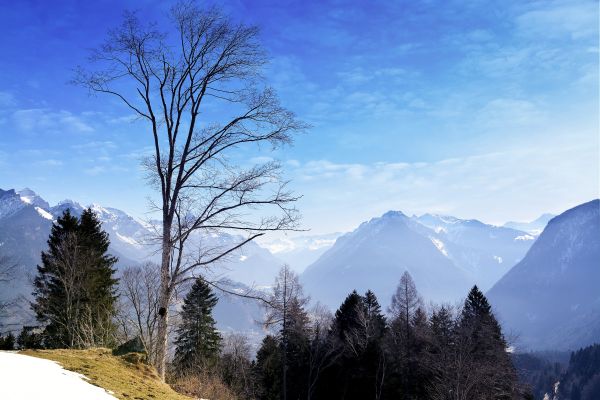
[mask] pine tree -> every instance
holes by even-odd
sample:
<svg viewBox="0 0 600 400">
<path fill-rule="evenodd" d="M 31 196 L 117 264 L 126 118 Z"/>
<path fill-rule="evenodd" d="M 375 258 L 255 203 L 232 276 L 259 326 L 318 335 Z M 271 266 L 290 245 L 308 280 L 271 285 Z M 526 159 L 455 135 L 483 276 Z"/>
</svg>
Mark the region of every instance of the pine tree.
<svg viewBox="0 0 600 400">
<path fill-rule="evenodd" d="M 15 342 L 15 338 L 13 334 L 12 333 L 8 333 L 5 337 L 0 336 L 0 350 L 14 350 Z"/>
<path fill-rule="evenodd" d="M 75 242 L 79 223 L 77 219 L 68 208 L 52 227 L 48 243 L 48 251 L 41 254 L 42 264 L 37 267 L 38 273 L 34 282 L 35 292 L 34 290 L 35 302 L 31 305 L 39 322 L 46 326 L 43 333 L 45 345 L 50 348 L 65 347 L 73 347 L 75 343 L 75 336 L 72 331 L 76 323 L 76 309 L 82 294 L 79 285 L 83 275 L 76 265 L 75 253 L 77 249 Z"/>
<path fill-rule="evenodd" d="M 477 398 L 511 399 L 518 395 L 518 379 L 507 350 L 507 344 L 502 334 L 500 325 L 497 321 L 486 298 L 475 285 L 469 293 L 465 301 L 458 328 L 459 342 L 464 349 L 457 349 L 471 357 L 472 363 L 470 370 L 465 371 L 465 374 L 477 374 L 473 378 L 465 377 L 465 380 L 474 380 L 473 393 Z"/>
<path fill-rule="evenodd" d="M 112 267 L 117 262 L 117 258 L 107 254 L 110 243 L 108 234 L 102 230 L 100 222 L 93 211 L 88 208 L 81 215 L 79 227 L 80 240 L 81 244 L 89 254 L 90 261 L 87 272 L 88 276 L 85 283 L 88 303 L 89 322 L 94 333 L 94 343 L 111 347 L 114 342 L 115 327 L 113 321 L 113 317 L 116 311 L 115 306 L 117 298 L 116 290 L 118 281 L 114 276 L 116 269 Z"/>
<path fill-rule="evenodd" d="M 109 244 L 108 235 L 102 231 L 100 223 L 91 209 L 84 210 L 81 221 L 67 209 L 53 226 L 48 242 L 48 250 L 42 253 L 42 265 L 38 266 L 38 273 L 34 282 L 34 293 L 35 300 L 32 306 L 38 320 L 44 327 L 44 346 L 52 348 L 73 347 L 112 346 L 115 328 L 112 321 L 115 311 L 114 306 L 116 299 L 115 291 L 117 281 L 113 276 L 115 272 L 113 266 L 118 259 L 107 254 Z"/>
<path fill-rule="evenodd" d="M 384 315 L 382 314 L 381 307 L 374 293 L 370 289 L 365 293 L 364 300 L 364 304 L 368 319 L 368 335 L 371 341 L 379 341 L 384 335 L 386 328 L 386 320 Z"/>
<path fill-rule="evenodd" d="M 282 369 L 281 348 L 278 340 L 273 335 L 267 335 L 263 340 L 256 356 L 256 374 L 258 378 L 260 388 L 258 397 L 262 400 L 280 400 L 283 388 L 281 371 Z"/>
<path fill-rule="evenodd" d="M 216 323 L 212 315 L 212 311 L 218 301 L 210 287 L 202 278 L 198 278 L 185 298 L 181 312 L 181 323 L 177 330 L 177 337 L 175 341 L 175 350 L 174 365 L 178 372 L 182 373 L 204 368 L 211 367 L 217 359 L 220 350 L 221 336 L 215 327 Z"/>
<path fill-rule="evenodd" d="M 338 398 L 353 399 L 372 398 L 374 393 L 376 398 L 380 397 L 385 363 L 381 346 L 381 342 L 386 329 L 386 323 L 385 318 L 381 312 L 381 308 L 374 293 L 368 290 L 364 297 L 354 291 L 349 294 L 336 312 L 331 332 L 332 340 L 339 349 L 339 356 L 336 362 L 327 374 L 327 378 L 333 381 L 325 383 L 328 387 L 322 398 Z"/>
<path fill-rule="evenodd" d="M 39 349 L 43 348 L 42 335 L 36 332 L 35 333 L 36 328 L 29 326 L 24 326 L 21 331 L 17 339 L 17 345 L 19 349 Z"/>
</svg>

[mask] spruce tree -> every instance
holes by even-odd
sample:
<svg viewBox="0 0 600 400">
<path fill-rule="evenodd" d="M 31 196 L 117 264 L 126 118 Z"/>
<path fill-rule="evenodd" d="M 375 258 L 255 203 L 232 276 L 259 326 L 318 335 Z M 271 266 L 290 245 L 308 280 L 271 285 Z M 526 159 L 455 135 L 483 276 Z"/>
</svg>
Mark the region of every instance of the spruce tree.
<svg viewBox="0 0 600 400">
<path fill-rule="evenodd" d="M 267 335 L 263 340 L 256 356 L 256 363 L 255 368 L 258 379 L 259 387 L 258 397 L 262 400 L 281 400 L 283 389 L 281 372 L 282 368 L 282 352 L 279 341 L 273 335 Z"/>
<path fill-rule="evenodd" d="M 83 274 L 75 267 L 76 239 L 79 224 L 78 219 L 67 210 L 53 224 L 48 242 L 48 250 L 41 253 L 42 264 L 37 267 L 38 273 L 34 282 L 34 293 L 35 301 L 32 306 L 38 320 L 44 327 L 43 335 L 45 344 L 48 348 L 73 347 L 75 343 L 75 336 L 72 331 L 76 323 L 76 316 L 78 304 L 82 295 L 81 288 L 75 288 L 79 285 Z"/>
<path fill-rule="evenodd" d="M 13 334 L 12 333 L 8 333 L 5 337 L 0 336 L 0 350 L 14 350 L 15 342 L 15 338 Z"/>
<path fill-rule="evenodd" d="M 459 325 L 459 342 L 468 345 L 467 352 L 472 358 L 472 369 L 466 373 L 472 374 L 474 370 L 477 375 L 474 379 L 476 383 L 473 389 L 474 395 L 479 398 L 510 399 L 516 396 L 519 388 L 517 375 L 507 350 L 507 344 L 502 334 L 500 325 L 497 321 L 486 298 L 475 285 L 469 293 L 465 301 Z"/>
<path fill-rule="evenodd" d="M 175 341 L 176 351 L 175 349 L 174 365 L 178 372 L 183 373 L 212 366 L 217 359 L 220 349 L 221 337 L 215 326 L 215 321 L 212 315 L 212 311 L 218 300 L 207 283 L 203 279 L 198 278 L 185 298 L 181 312 L 181 323 L 177 330 L 177 337 Z"/>
<path fill-rule="evenodd" d="M 34 293 L 35 300 L 32 306 L 38 320 L 44 327 L 43 337 L 45 346 L 50 348 L 75 347 L 111 346 L 114 342 L 115 325 L 111 322 L 115 312 L 116 290 L 117 281 L 114 277 L 115 271 L 113 267 L 118 259 L 107 254 L 109 244 L 108 235 L 102 231 L 100 223 L 91 209 L 84 210 L 81 221 L 67 209 L 53 226 L 48 242 L 48 250 L 42 253 L 42 265 L 38 266 L 38 273 L 34 282 Z"/>
<path fill-rule="evenodd" d="M 113 339 L 115 327 L 112 321 L 116 311 L 115 306 L 117 298 L 117 285 L 118 281 L 114 276 L 116 271 L 114 265 L 118 259 L 107 253 L 110 243 L 108 234 L 102 230 L 100 222 L 93 211 L 88 208 L 81 215 L 79 227 L 79 235 L 81 244 L 89 254 L 88 276 L 85 283 L 85 288 L 88 305 L 88 315 L 94 334 L 94 343 L 102 344 L 108 346 L 114 343 Z"/>
</svg>

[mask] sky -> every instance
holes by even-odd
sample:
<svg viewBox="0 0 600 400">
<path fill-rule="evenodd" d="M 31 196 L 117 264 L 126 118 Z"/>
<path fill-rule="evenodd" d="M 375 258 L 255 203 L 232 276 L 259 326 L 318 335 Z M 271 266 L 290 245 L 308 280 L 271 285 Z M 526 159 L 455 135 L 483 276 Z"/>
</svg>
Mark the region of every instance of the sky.
<svg viewBox="0 0 600 400">
<path fill-rule="evenodd" d="M 295 138 L 294 145 L 274 151 L 262 149 L 244 153 L 246 164 L 273 159 L 281 161 L 292 189 L 303 198 L 297 204 L 303 216 L 303 227 L 317 233 L 353 230 L 359 223 L 393 209 L 410 215 L 432 212 L 500 224 L 509 220 L 533 220 L 545 212 L 558 213 L 599 196 L 600 174 L 598 75 L 599 62 L 598 1 L 554 1 L 461 1 L 238 0 L 217 2 L 234 20 L 261 27 L 261 42 L 271 59 L 264 71 L 266 82 L 277 90 L 283 104 L 312 127 Z M 90 95 L 87 91 L 70 83 L 76 65 L 86 65 L 89 50 L 101 44 L 108 30 L 118 25 L 126 8 L 167 31 L 169 2 L 148 0 L 98 2 L 63 1 L 57 2 L 37 1 L 1 2 L 0 14 L 0 189 L 31 187 L 52 204 L 66 198 L 116 207 L 141 218 L 148 217 L 148 199 L 156 195 L 144 180 L 139 159 L 151 149 L 151 135 L 142 123 L 132 120 L 131 113 L 114 99 Z"/>
</svg>

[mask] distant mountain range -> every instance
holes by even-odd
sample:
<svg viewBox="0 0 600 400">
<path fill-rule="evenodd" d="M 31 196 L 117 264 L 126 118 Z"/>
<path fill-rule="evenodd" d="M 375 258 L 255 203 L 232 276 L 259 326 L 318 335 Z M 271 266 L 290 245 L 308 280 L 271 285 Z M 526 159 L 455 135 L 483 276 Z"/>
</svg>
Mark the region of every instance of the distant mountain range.
<svg viewBox="0 0 600 400">
<path fill-rule="evenodd" d="M 271 253 L 291 267 L 295 271 L 299 273 L 303 272 L 307 266 L 313 263 L 332 246 L 335 242 L 343 233 L 335 232 L 337 233 L 314 235 L 306 235 L 294 237 L 283 236 L 282 238 L 261 243 L 261 246 L 267 248 Z"/>
<path fill-rule="evenodd" d="M 600 200 L 594 200 L 571 209 L 552 219 L 528 252 L 525 258 L 500 279 L 488 293 L 490 299 L 506 329 L 517 334 L 517 344 L 528 349 L 574 349 L 600 340 Z"/>
<path fill-rule="evenodd" d="M 72 214 L 79 216 L 85 208 L 73 200 L 64 200 L 53 207 L 29 188 L 20 191 L 0 189 L 0 253 L 19 265 L 18 272 L 14 280 L 1 288 L 1 295 L 6 298 L 21 298 L 19 317 L 8 322 L 31 322 L 32 318 L 26 303 L 30 298 L 32 289 L 31 280 L 35 275 L 41 252 L 47 248 L 47 242 L 53 222 L 68 208 Z M 158 262 L 157 250 L 154 239 L 156 233 L 151 224 L 139 220 L 118 209 L 93 204 L 88 206 L 95 212 L 102 224 L 104 230 L 109 234 L 111 243 L 109 252 L 119 258 L 117 265 L 119 270 L 126 267 L 153 261 Z M 235 252 L 215 269 L 214 278 L 227 279 L 232 283 L 227 287 L 245 291 L 249 287 L 257 288 L 270 285 L 283 262 L 255 243 L 250 243 L 242 249 Z M 225 297 L 216 308 L 217 319 L 224 330 L 245 330 L 258 329 L 256 322 L 261 319 L 261 311 L 257 304 L 251 304 L 239 298 Z M 240 238 L 230 234 L 210 235 L 194 237 L 195 244 L 201 242 L 209 247 L 227 246 L 239 242 Z"/>
<path fill-rule="evenodd" d="M 472 284 L 487 290 L 499 316 L 508 329 L 519 334 L 523 345 L 532 348 L 560 347 L 565 348 L 587 343 L 593 335 L 600 338 L 599 295 L 600 272 L 598 199 L 573 209 L 551 219 L 545 231 L 538 235 L 552 215 L 546 214 L 531 223 L 510 222 L 500 227 L 478 221 L 433 214 L 408 216 L 399 211 L 392 211 L 363 223 L 354 232 L 320 235 L 284 236 L 261 243 L 249 243 L 215 268 L 212 276 L 229 280 L 234 290 L 268 289 L 281 266 L 286 262 L 300 274 L 307 294 L 334 310 L 351 290 L 373 290 L 385 308 L 388 303 L 402 273 L 409 270 L 426 302 L 459 302 Z M 17 190 L 0 190 L 0 253 L 8 256 L 20 265 L 17 279 L 1 289 L 1 296 L 30 296 L 31 283 L 53 223 L 66 209 L 79 216 L 85 207 L 74 201 L 65 200 L 52 207 L 31 189 Z M 118 268 L 157 260 L 157 248 L 152 239 L 156 234 L 153 225 L 137 219 L 118 209 L 91 204 L 111 239 L 110 252 L 119 257 Z M 262 310 L 258 304 L 223 294 L 216 310 L 216 317 L 221 329 L 243 331 L 260 337 Z M 193 239 L 197 246 L 228 246 L 239 241 L 239 236 L 224 233 L 199 235 Z"/>
<path fill-rule="evenodd" d="M 470 286 L 476 283 L 485 290 L 490 287 L 517 262 L 525 255 L 535 238 L 525 232 L 503 227 L 488 225 L 476 220 L 462 220 L 454 217 L 429 214 L 410 217 L 398 211 L 392 211 L 362 224 L 354 231 L 340 237 L 332 248 L 327 251 L 302 274 L 308 293 L 333 308 L 337 307 L 348 293 L 354 288 L 362 292 L 370 288 L 378 295 L 381 303 L 387 305 L 403 272 L 408 271 L 414 279 L 418 289 L 426 301 L 445 302 L 455 302 L 464 297 Z"/>
<path fill-rule="evenodd" d="M 538 219 L 528 222 L 516 222 L 512 221 L 508 222 L 503 225 L 505 227 L 524 231 L 529 233 L 533 235 L 539 235 L 544 229 L 548 223 L 555 215 L 547 213 L 542 215 Z"/>
</svg>

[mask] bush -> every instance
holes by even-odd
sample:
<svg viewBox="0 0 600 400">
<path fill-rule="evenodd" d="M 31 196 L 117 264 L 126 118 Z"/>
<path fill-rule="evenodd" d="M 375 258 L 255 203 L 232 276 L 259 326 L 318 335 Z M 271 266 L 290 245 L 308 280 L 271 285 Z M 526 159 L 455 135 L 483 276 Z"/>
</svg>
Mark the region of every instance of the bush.
<svg viewBox="0 0 600 400">
<path fill-rule="evenodd" d="M 233 392 L 216 376 L 212 374 L 204 372 L 194 374 L 188 374 L 184 376 L 178 377 L 172 382 L 170 384 L 175 390 L 183 394 L 197 398 L 203 399 L 220 400 L 237 400 L 237 398 Z"/>
</svg>

